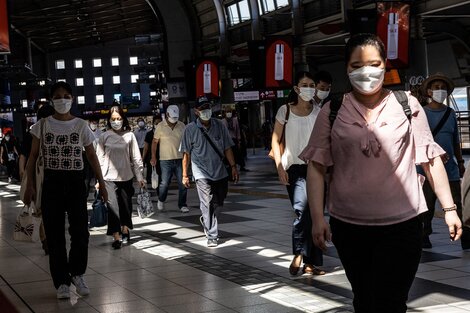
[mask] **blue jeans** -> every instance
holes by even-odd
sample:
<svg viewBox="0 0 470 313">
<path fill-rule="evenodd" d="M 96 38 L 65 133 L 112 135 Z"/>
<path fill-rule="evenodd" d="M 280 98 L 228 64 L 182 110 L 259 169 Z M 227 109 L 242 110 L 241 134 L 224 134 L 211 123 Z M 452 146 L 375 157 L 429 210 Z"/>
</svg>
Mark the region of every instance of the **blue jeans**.
<svg viewBox="0 0 470 313">
<path fill-rule="evenodd" d="M 287 185 L 287 189 L 290 200 L 296 216 L 293 223 L 292 237 L 293 253 L 295 255 L 301 254 L 305 264 L 311 264 L 317 266 L 323 265 L 323 254 L 321 250 L 313 244 L 312 231 L 312 224 L 311 217 L 307 200 L 307 188 L 306 183 L 307 165 L 292 165 L 287 171 L 289 178 L 289 185 Z"/>
<path fill-rule="evenodd" d="M 159 185 L 159 193 L 158 197 L 160 202 L 165 202 L 167 197 L 169 185 L 171 181 L 173 174 L 176 176 L 178 184 L 179 189 L 178 198 L 178 206 L 180 209 L 184 206 L 187 206 L 187 191 L 186 187 L 182 184 L 182 159 L 175 159 L 173 160 L 160 160 L 161 174 L 161 181 Z"/>
</svg>

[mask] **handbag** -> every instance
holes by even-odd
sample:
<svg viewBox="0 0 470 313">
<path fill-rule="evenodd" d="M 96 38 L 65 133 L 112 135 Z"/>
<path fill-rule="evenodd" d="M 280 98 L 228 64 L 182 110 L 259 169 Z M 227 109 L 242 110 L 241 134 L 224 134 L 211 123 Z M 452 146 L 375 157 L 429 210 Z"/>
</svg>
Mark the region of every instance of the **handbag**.
<svg viewBox="0 0 470 313">
<path fill-rule="evenodd" d="M 290 113 L 290 105 L 286 104 L 287 108 L 285 118 L 285 122 L 283 125 L 282 133 L 279 142 L 280 155 L 282 156 L 285 150 L 285 134 L 286 124 L 287 124 Z M 274 152 L 272 148 L 271 149 L 268 154 L 268 157 L 274 160 Z"/>
<path fill-rule="evenodd" d="M 33 203 L 29 206 L 25 206 L 21 208 L 16 220 L 14 228 L 13 239 L 17 241 L 36 242 L 40 241 L 40 226 L 42 221 L 41 218 L 33 214 L 34 205 Z"/>
<path fill-rule="evenodd" d="M 153 215 L 154 213 L 153 205 L 148 192 L 142 188 L 140 188 L 140 192 L 137 196 L 137 212 L 140 218 L 144 219 L 149 217 Z"/>
<path fill-rule="evenodd" d="M 153 189 L 157 189 L 159 185 L 159 176 L 158 174 L 155 166 L 152 166 L 151 184 Z"/>
<path fill-rule="evenodd" d="M 39 154 L 36 162 L 35 171 L 35 177 L 36 197 L 34 201 L 36 208 L 36 214 L 40 216 L 41 210 L 42 191 L 42 187 L 44 176 L 44 157 L 43 153 L 44 149 L 43 140 L 44 126 L 45 120 L 41 118 L 40 122 L 40 145 Z M 24 194 L 27 186 L 28 178 L 26 172 L 22 179 L 20 189 L 20 200 L 24 201 Z"/>
<path fill-rule="evenodd" d="M 228 175 L 228 179 L 229 181 L 233 181 L 234 180 L 232 176 L 232 168 L 229 163 L 227 159 L 216 146 L 215 144 L 207 133 L 207 132 L 202 129 L 204 128 L 200 128 L 201 131 L 206 139 L 217 154 L 218 154 L 222 161 L 226 169 Z"/>
<path fill-rule="evenodd" d="M 105 202 L 103 202 L 98 191 L 95 192 L 95 197 L 94 201 L 92 205 L 92 212 L 89 225 L 89 228 L 97 227 L 101 227 L 107 225 L 107 213 L 108 209 Z"/>
</svg>

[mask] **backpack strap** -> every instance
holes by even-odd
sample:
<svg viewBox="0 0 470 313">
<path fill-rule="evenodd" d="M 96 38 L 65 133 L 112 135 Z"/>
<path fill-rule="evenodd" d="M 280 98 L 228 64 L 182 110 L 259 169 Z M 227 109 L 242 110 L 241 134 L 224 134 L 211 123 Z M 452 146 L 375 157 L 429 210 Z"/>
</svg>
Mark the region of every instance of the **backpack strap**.
<svg viewBox="0 0 470 313">
<path fill-rule="evenodd" d="M 409 121 L 411 122 L 412 112 L 408 102 L 408 98 L 405 92 L 401 90 L 395 90 L 397 91 L 393 91 L 393 93 L 398 101 L 401 105 L 406 116 Z M 342 103 L 342 98 L 340 99 L 336 98 L 332 98 L 330 104 L 330 111 L 329 118 L 331 127 L 332 127 Z"/>
<path fill-rule="evenodd" d="M 330 102 L 330 111 L 329 115 L 330 125 L 332 129 L 335 120 L 337 116 L 339 110 L 342 104 L 343 97 L 339 98 L 332 98 Z"/>
<path fill-rule="evenodd" d="M 393 93 L 398 101 L 401 105 L 406 116 L 409 121 L 411 122 L 412 112 L 408 102 L 408 98 L 406 94 L 403 90 L 394 90 Z"/>
</svg>

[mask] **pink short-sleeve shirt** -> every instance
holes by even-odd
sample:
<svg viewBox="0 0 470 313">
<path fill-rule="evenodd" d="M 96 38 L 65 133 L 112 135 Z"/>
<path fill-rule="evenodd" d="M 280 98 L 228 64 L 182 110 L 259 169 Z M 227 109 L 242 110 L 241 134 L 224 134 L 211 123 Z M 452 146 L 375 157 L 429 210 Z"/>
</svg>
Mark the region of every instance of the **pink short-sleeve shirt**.
<svg viewBox="0 0 470 313">
<path fill-rule="evenodd" d="M 388 225 L 408 220 L 427 210 L 421 186 L 423 180 L 416 172 L 416 164 L 425 163 L 434 158 L 445 153 L 433 140 L 424 111 L 416 98 L 408 94 L 409 104 L 412 111 L 411 122 L 406 116 L 401 105 L 391 91 L 371 113 L 372 118 L 368 124 L 365 117 L 368 112 L 354 97 L 352 93 L 346 94 L 331 130 L 329 115 L 330 110 L 329 103 L 324 106 L 318 117 L 307 146 L 300 156 L 301 159 L 314 161 L 325 166 L 333 166 L 330 177 L 327 207 L 331 216 L 350 223 L 364 225 Z"/>
</svg>

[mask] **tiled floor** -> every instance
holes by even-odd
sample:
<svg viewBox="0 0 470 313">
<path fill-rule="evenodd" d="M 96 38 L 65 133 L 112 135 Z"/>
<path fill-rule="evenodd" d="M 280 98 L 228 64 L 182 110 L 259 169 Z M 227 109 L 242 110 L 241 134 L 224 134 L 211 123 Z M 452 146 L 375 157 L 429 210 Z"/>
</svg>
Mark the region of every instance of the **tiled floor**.
<svg viewBox="0 0 470 313">
<path fill-rule="evenodd" d="M 91 230 L 88 270 L 85 277 L 91 289 L 91 295 L 83 298 L 73 293 L 71 300 L 57 300 L 49 274 L 48 261 L 39 244 L 18 243 L 12 240 L 13 226 L 17 212 L 21 205 L 18 199 L 18 185 L 0 182 L 0 290 L 17 308 L 19 312 L 167 312 L 171 313 L 184 312 L 270 312 L 315 312 L 319 313 L 352 312 L 350 287 L 333 247 L 325 256 L 325 268 L 329 274 L 319 277 L 303 276 L 291 277 L 288 272 L 291 255 L 291 225 L 293 214 L 286 196 L 285 188 L 278 184 L 271 162 L 258 150 L 256 155 L 250 155 L 247 167 L 253 171 L 243 173 L 241 182 L 232 186 L 220 219 L 221 237 L 218 248 L 208 248 L 200 225 L 197 195 L 194 188 L 188 192 L 191 211 L 187 214 L 180 213 L 176 206 L 176 188 L 171 190 L 166 211 L 157 213 L 150 218 L 143 220 L 135 216 L 132 243 L 119 250 L 113 250 L 104 228 Z M 470 312 L 470 252 L 462 252 L 459 243 L 450 243 L 442 219 L 437 217 L 434 221 L 435 232 L 431 237 L 434 247 L 423 252 L 422 261 L 410 295 L 409 312 L 450 313 Z M 5 307 L 0 307 L 0 313 L 8 313 Z"/>
</svg>

